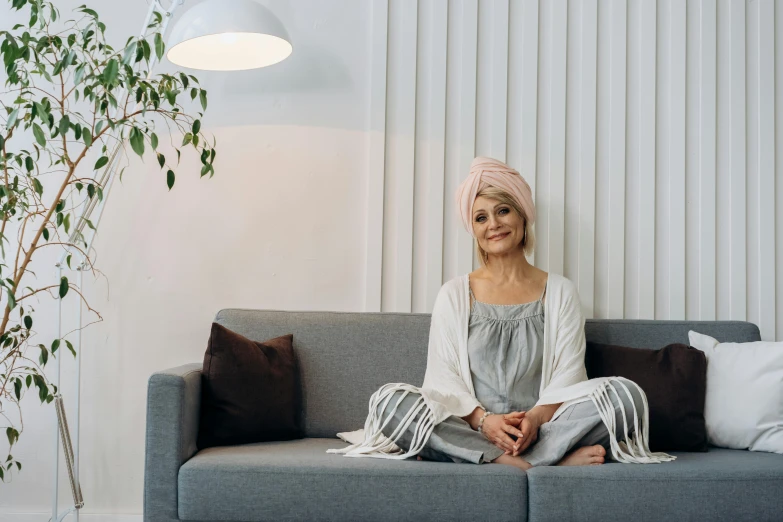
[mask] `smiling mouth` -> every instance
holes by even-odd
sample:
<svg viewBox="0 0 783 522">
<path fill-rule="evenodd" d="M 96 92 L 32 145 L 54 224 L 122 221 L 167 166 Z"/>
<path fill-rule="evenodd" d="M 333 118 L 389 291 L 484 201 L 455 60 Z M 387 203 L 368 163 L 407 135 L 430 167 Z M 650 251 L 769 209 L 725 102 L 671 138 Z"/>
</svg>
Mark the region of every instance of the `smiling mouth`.
<svg viewBox="0 0 783 522">
<path fill-rule="evenodd" d="M 504 238 L 510 234 L 510 233 L 511 232 L 495 236 L 488 238 L 491 240 L 499 240 Z"/>
</svg>

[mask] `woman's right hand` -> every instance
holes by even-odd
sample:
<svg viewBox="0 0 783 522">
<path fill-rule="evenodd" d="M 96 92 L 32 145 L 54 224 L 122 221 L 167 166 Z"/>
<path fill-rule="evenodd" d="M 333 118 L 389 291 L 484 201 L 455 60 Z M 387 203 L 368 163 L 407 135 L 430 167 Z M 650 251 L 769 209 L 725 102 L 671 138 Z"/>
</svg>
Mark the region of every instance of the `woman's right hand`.
<svg viewBox="0 0 783 522">
<path fill-rule="evenodd" d="M 523 441 L 523 433 L 519 428 L 520 417 L 525 415 L 522 411 L 514 414 L 493 414 L 486 417 L 482 427 L 482 432 L 488 440 L 509 454 L 513 454 Z M 517 440 L 512 439 L 512 434 Z"/>
</svg>

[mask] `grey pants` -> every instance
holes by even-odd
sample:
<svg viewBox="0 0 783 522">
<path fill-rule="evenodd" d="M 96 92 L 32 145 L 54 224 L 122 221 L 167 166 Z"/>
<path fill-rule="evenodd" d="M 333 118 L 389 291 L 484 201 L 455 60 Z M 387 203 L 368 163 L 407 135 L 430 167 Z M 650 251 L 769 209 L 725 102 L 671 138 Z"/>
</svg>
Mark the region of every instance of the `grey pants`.
<svg viewBox="0 0 783 522">
<path fill-rule="evenodd" d="M 610 459 L 609 434 L 592 400 L 569 406 L 556 420 L 542 424 L 539 430 L 538 439 L 521 457 L 534 466 L 544 466 L 556 464 L 570 451 L 584 446 L 601 445 L 607 450 L 607 459 Z M 457 416 L 451 416 L 435 427 L 427 443 L 419 454 L 423 459 L 445 462 L 469 462 L 479 464 L 493 461 L 505 452 L 485 438 L 483 434 L 473 430 L 467 422 Z M 623 408 L 629 424 L 629 435 L 633 435 L 633 410 L 624 390 L 613 384 L 622 400 L 622 407 L 614 395 L 610 393 L 615 410 L 618 440 L 624 440 Z M 388 438 L 420 395 L 410 392 L 403 400 L 389 423 L 382 431 Z M 407 451 L 420 418 L 416 418 L 395 444 Z M 637 411 L 642 414 L 643 404 L 635 387 L 628 386 L 633 396 Z M 388 405 L 393 406 L 403 392 L 396 392 Z"/>
</svg>

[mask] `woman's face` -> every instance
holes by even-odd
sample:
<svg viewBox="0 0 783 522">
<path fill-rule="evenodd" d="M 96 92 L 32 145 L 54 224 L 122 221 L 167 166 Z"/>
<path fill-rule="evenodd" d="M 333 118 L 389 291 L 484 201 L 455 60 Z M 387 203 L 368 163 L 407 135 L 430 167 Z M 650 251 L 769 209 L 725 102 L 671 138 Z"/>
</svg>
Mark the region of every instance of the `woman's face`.
<svg viewBox="0 0 783 522">
<path fill-rule="evenodd" d="M 480 195 L 474 202 L 472 221 L 474 233 L 482 249 L 489 254 L 498 254 L 507 253 L 518 248 L 524 238 L 524 222 L 521 216 L 509 205 Z"/>
</svg>

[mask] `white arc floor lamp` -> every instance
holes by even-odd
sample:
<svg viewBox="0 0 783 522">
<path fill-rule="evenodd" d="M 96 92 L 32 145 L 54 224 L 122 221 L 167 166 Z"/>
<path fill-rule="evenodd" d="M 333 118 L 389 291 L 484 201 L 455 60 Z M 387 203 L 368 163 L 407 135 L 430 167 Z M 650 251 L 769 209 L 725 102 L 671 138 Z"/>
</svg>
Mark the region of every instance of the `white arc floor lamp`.
<svg viewBox="0 0 783 522">
<path fill-rule="evenodd" d="M 292 53 L 291 41 L 283 25 L 268 9 L 252 0 L 207 0 L 196 5 L 185 12 L 175 25 L 169 37 L 166 56 L 174 64 L 192 69 L 226 71 L 245 70 L 268 66 L 282 61 Z M 82 309 L 79 300 L 78 311 L 78 349 L 76 357 L 76 386 L 74 398 L 76 409 L 74 435 L 72 440 L 65 413 L 62 396 L 58 394 L 54 402 L 58 421 L 54 439 L 55 452 L 52 515 L 52 522 L 60 522 L 72 513 L 78 522 L 80 509 L 84 506 L 79 479 L 79 425 Z M 88 247 L 83 251 L 89 254 L 116 173 L 118 161 L 123 144 L 117 139 L 118 144 L 108 156 L 110 160 L 106 167 L 94 175 L 97 182 L 105 188 L 103 201 L 93 197 L 83 204 L 81 217 L 67 242 L 73 244 L 82 237 Z M 152 0 L 140 34 L 144 38 L 155 14 L 159 13 L 164 18 L 160 31 L 164 38 L 169 23 L 175 11 L 185 0 L 171 0 L 166 8 L 161 0 Z M 59 480 L 59 445 L 61 440 L 74 502 L 73 506 L 60 513 L 58 506 Z M 67 255 L 82 255 L 67 248 L 57 265 L 58 282 L 64 272 Z M 83 255 L 76 266 L 78 288 L 82 288 L 82 275 L 87 263 Z M 59 390 L 61 374 L 61 358 L 58 356 L 54 381 Z M 60 300 L 58 314 L 58 338 L 62 338 L 62 300 Z M 89 228 L 85 225 L 93 214 L 98 216 L 93 220 L 95 228 Z M 150 76 L 155 65 L 154 56 L 148 72 Z M 117 98 L 123 99 L 127 92 Z"/>
</svg>

